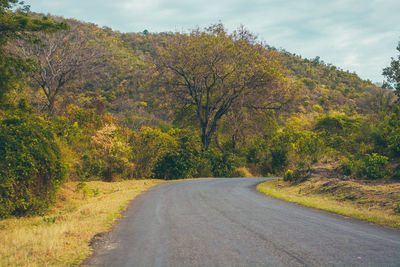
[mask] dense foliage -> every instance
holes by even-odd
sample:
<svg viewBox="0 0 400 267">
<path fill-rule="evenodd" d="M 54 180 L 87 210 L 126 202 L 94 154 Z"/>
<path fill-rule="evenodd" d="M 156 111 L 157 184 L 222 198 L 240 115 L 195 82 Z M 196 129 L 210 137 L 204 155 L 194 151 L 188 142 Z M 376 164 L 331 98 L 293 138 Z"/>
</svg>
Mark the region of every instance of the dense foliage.
<svg viewBox="0 0 400 267">
<path fill-rule="evenodd" d="M 61 159 L 60 152 L 49 123 L 40 118 L 25 113 L 17 112 L 10 112 L 0 116 L 0 217 L 11 215 L 22 215 L 27 213 L 31 213 L 41 212 L 49 206 L 57 189 L 62 182 L 65 174 L 66 167 Z"/>
<path fill-rule="evenodd" d="M 309 59 L 278 50 L 260 42 L 243 27 L 230 33 L 220 24 L 188 32 L 164 33 L 120 33 L 76 20 L 32 14 L 26 9 L 13 9 L 17 1 L 0 1 L 0 26 L 7 29 L 0 34 L 0 216 L 40 213 L 48 207 L 57 188 L 64 179 L 65 166 L 69 166 L 65 179 L 78 181 L 158 178 L 166 180 L 195 177 L 233 177 L 251 174 L 259 176 L 280 175 L 287 181 L 298 183 L 319 172 L 347 179 L 400 179 L 400 111 L 393 91 L 360 79 L 356 74 L 344 71 L 317 58 Z M 391 66 L 383 71 L 395 90 L 398 82 L 396 74 L 397 59 L 393 59 Z"/>
</svg>

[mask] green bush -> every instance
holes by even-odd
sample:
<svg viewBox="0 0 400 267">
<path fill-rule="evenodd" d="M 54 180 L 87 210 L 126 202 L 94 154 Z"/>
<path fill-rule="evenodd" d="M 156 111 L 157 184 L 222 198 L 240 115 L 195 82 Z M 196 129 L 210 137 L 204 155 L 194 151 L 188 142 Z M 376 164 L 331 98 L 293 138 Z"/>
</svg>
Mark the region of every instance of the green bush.
<svg viewBox="0 0 400 267">
<path fill-rule="evenodd" d="M 368 138 L 367 134 L 368 130 L 365 126 L 365 121 L 362 117 L 356 116 L 351 117 L 344 115 L 323 115 L 316 120 L 314 128 L 314 131 L 318 133 L 318 135 L 324 142 L 326 146 L 342 152 L 359 153 L 359 145 L 361 141 L 366 142 L 362 139 Z"/>
<path fill-rule="evenodd" d="M 271 173 L 282 173 L 282 170 L 288 166 L 289 162 L 289 152 L 291 148 L 293 140 L 297 139 L 297 133 L 288 127 L 289 128 L 284 128 L 283 132 L 276 133 L 276 135 L 270 139 L 266 140 L 265 151 L 263 151 L 259 154 L 264 158 L 261 158 L 259 164 L 258 162 L 258 167 L 261 173 L 264 175 Z"/>
<path fill-rule="evenodd" d="M 266 138 L 259 137 L 250 141 L 245 150 L 244 151 L 244 156 L 246 160 L 246 164 L 252 171 L 252 172 L 264 175 L 269 172 L 271 172 L 270 162 L 267 159 L 267 155 L 269 154 L 268 143 Z"/>
<path fill-rule="evenodd" d="M 203 155 L 201 155 L 198 162 L 196 169 L 197 169 L 196 174 L 197 172 L 196 177 L 214 177 L 214 175 L 212 171 L 212 167 L 211 163 L 209 159 Z"/>
<path fill-rule="evenodd" d="M 78 166 L 78 174 L 80 179 L 84 181 L 91 177 L 102 177 L 105 172 L 106 172 L 107 167 L 105 162 L 101 158 L 93 156 L 94 152 L 90 151 L 89 153 L 85 153 L 81 158 L 80 163 Z"/>
<path fill-rule="evenodd" d="M 388 154 L 393 157 L 397 157 L 396 158 L 400 157 L 400 106 L 396 108 L 394 113 L 389 117 L 388 117 L 384 123 L 384 126 L 387 133 L 387 143 L 389 152 Z"/>
<path fill-rule="evenodd" d="M 153 170 L 153 174 L 154 178 L 158 178 L 168 180 L 175 179 L 179 179 L 191 177 L 192 174 L 195 167 L 196 162 L 193 162 L 190 157 L 186 157 L 181 153 L 184 151 L 168 151 L 157 161 Z"/>
<path fill-rule="evenodd" d="M 293 146 L 295 152 L 298 158 L 304 161 L 306 161 L 310 164 L 317 162 L 320 157 L 324 147 L 323 140 L 316 135 L 315 133 L 307 131 L 303 131 L 299 137 L 297 139 Z"/>
<path fill-rule="evenodd" d="M 386 115 L 384 119 L 374 127 L 371 136 L 372 142 L 374 146 L 374 151 L 386 156 L 390 157 L 392 159 L 396 159 L 400 158 L 400 106 L 394 108 L 393 113 L 389 115 Z"/>
<path fill-rule="evenodd" d="M 310 173 L 310 169 L 305 168 L 305 167 L 300 164 L 301 165 L 297 168 L 293 170 L 289 169 L 285 172 L 283 179 L 285 181 L 287 181 L 293 183 L 298 183 L 302 182 L 306 180 Z"/>
<path fill-rule="evenodd" d="M 282 169 L 288 165 L 288 150 L 287 146 L 284 145 L 286 144 L 280 144 L 282 145 L 277 145 L 270 148 L 271 166 L 271 172 L 275 172 L 279 170 L 280 169 Z"/>
<path fill-rule="evenodd" d="M 133 173 L 135 178 L 149 178 L 153 177 L 153 170 L 157 161 L 165 154 L 169 147 L 171 147 L 173 142 L 173 138 L 167 133 L 162 132 L 160 129 L 155 129 L 148 127 L 142 127 L 139 132 L 135 133 L 132 137 L 130 142 L 132 147 L 132 158 L 134 165 L 134 169 Z"/>
<path fill-rule="evenodd" d="M 340 172 L 344 175 L 350 176 L 352 173 L 354 168 L 354 164 L 353 163 L 350 159 L 346 158 L 340 162 Z"/>
<path fill-rule="evenodd" d="M 197 165 L 199 164 L 200 148 L 198 143 L 194 137 L 193 133 L 188 130 L 172 129 L 167 133 L 174 140 L 168 146 L 166 151 L 157 157 L 158 158 L 152 171 L 154 178 L 160 178 L 168 180 L 173 179 L 179 179 L 192 177 L 197 174 Z"/>
<path fill-rule="evenodd" d="M 256 171 L 264 175 L 269 173 L 280 174 L 290 165 L 296 165 L 298 160 L 302 160 L 310 165 L 318 160 L 322 154 L 324 147 L 324 142 L 317 134 L 309 131 L 301 131 L 292 126 L 287 126 L 267 139 L 256 138 L 248 147 L 245 153 L 247 164 L 252 165 L 252 164 L 256 165 Z"/>
<path fill-rule="evenodd" d="M 17 112 L 14 114 L 6 114 L 0 118 L 0 217 L 5 217 L 11 215 L 19 216 L 26 214 L 37 214 L 43 212 L 51 203 L 57 189 L 62 182 L 65 174 L 66 167 L 61 161 L 59 149 L 55 141 L 50 127 L 45 121 L 32 115 Z"/>
<path fill-rule="evenodd" d="M 214 177 L 234 177 L 236 169 L 240 167 L 244 166 L 244 160 L 238 156 L 233 153 L 227 152 L 223 153 L 215 150 L 208 150 L 203 157 L 207 158 L 211 166 L 211 170 Z"/>
<path fill-rule="evenodd" d="M 293 175 L 294 177 L 294 173 L 293 170 L 289 169 L 285 172 L 283 179 L 285 181 L 292 181 L 294 180 Z"/>
<path fill-rule="evenodd" d="M 371 154 L 373 155 L 367 154 L 363 157 L 357 162 L 358 168 L 356 175 L 361 178 L 374 179 L 372 180 L 387 178 L 389 173 L 386 167 L 388 163 L 388 157 L 379 155 L 375 153 Z"/>
</svg>

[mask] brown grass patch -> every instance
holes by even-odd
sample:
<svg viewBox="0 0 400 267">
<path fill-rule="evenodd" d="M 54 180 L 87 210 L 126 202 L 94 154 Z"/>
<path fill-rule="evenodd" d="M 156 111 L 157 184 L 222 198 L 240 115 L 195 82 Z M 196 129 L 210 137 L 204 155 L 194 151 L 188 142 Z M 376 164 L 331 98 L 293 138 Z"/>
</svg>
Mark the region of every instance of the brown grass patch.
<svg viewBox="0 0 400 267">
<path fill-rule="evenodd" d="M 312 178 L 305 182 L 295 185 L 293 185 L 280 179 L 268 181 L 258 185 L 257 190 L 274 197 L 301 204 L 307 206 L 329 211 L 355 218 L 369 221 L 375 223 L 400 229 L 400 215 L 394 211 L 395 207 L 400 201 L 400 183 L 370 183 L 355 181 L 343 181 L 336 179 Z"/>
<path fill-rule="evenodd" d="M 11 218 L 0 221 L 0 266 L 77 266 L 81 260 L 90 254 L 91 250 L 88 244 L 93 236 L 97 233 L 109 230 L 111 225 L 120 215 L 132 199 L 150 187 L 163 182 L 159 180 L 130 180 L 115 183 L 97 182 L 87 182 L 84 187 L 77 191 L 77 182 L 71 182 L 64 184 L 57 194 L 55 205 L 49 213 L 44 216 L 38 216 L 26 218 Z"/>
<path fill-rule="evenodd" d="M 254 175 L 252 174 L 248 168 L 244 167 L 239 167 L 241 168 L 237 168 L 235 172 L 235 176 L 240 177 L 254 177 Z"/>
</svg>

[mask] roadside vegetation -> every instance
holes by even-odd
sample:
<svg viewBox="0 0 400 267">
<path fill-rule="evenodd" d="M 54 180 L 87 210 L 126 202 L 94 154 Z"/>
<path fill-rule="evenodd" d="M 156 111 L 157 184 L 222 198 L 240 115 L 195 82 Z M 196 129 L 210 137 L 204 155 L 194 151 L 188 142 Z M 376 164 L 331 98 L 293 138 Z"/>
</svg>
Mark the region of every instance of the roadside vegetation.
<svg viewBox="0 0 400 267">
<path fill-rule="evenodd" d="M 84 183 L 76 182 L 68 182 L 62 185 L 55 196 L 54 203 L 51 209 L 45 214 L 19 218 L 12 217 L 0 221 L 0 266 L 76 266 L 91 253 L 91 249 L 88 245 L 96 234 L 110 230 L 113 222 L 120 217 L 121 212 L 125 209 L 130 201 L 147 189 L 162 182 L 162 180 L 129 180 L 111 183 L 97 181 Z"/>
<path fill-rule="evenodd" d="M 62 222 L 68 212 L 63 208 L 55 209 L 64 201 L 75 201 L 77 193 L 83 195 L 83 200 L 76 203 L 73 213 L 92 213 L 89 209 L 82 211 L 86 201 L 107 199 L 108 194 L 118 185 L 120 189 L 111 195 L 116 197 L 138 184 L 138 192 L 155 182 L 151 179 L 169 180 L 202 177 L 282 176 L 287 189 L 306 186 L 312 176 L 357 180 L 393 182 L 400 180 L 400 155 L 399 58 L 393 58 L 391 64 L 383 72 L 388 81 L 382 87 L 361 79 L 357 75 L 323 62 L 319 57 L 308 59 L 268 46 L 242 26 L 231 33 L 220 23 L 183 32 L 155 33 L 121 33 L 89 23 L 29 12 L 29 8 L 15 0 L 0 0 L 0 67 L 0 225 L 4 225 L 0 238 L 9 244 L 1 254 L 2 262 L 12 264 L 20 259 L 36 258 L 36 250 L 25 251 L 12 240 L 25 237 L 21 242 L 28 248 L 44 246 L 45 254 L 57 253 L 51 242 L 65 242 L 54 239 L 28 245 L 29 237 L 40 227 L 64 234 L 70 231 Z M 382 209 L 391 209 L 390 216 L 398 217 L 400 201 L 396 193 L 394 199 Z M 70 245 L 82 247 L 90 239 L 86 236 Z M 59 264 L 69 264 L 61 255 Z M 86 255 L 87 248 L 79 251 Z M 376 190 L 387 190 L 378 186 Z M 60 195 L 66 194 L 61 202 Z"/>
<path fill-rule="evenodd" d="M 305 182 L 295 185 L 280 179 L 265 182 L 257 186 L 258 191 L 277 198 L 315 208 L 320 209 L 363 220 L 395 228 L 400 229 L 400 183 L 379 183 L 368 181 L 343 181 L 339 179 L 331 179 L 311 178 Z"/>
</svg>

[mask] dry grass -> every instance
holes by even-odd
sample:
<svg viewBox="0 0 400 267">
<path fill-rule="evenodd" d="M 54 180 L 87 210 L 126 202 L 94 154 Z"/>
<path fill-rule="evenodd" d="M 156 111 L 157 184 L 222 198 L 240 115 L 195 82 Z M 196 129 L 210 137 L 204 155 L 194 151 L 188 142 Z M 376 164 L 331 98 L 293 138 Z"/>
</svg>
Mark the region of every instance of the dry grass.
<svg viewBox="0 0 400 267">
<path fill-rule="evenodd" d="M 0 266 L 65 266 L 78 265 L 82 259 L 92 253 L 88 243 L 95 234 L 110 229 L 110 225 L 117 219 L 130 201 L 146 189 L 163 181 L 157 180 L 132 180 L 112 183 L 98 182 L 88 182 L 85 187 L 77 191 L 77 183 L 72 182 L 64 184 L 58 193 L 55 205 L 51 211 L 43 217 L 39 216 L 27 218 L 11 218 L 0 221 Z"/>
<path fill-rule="evenodd" d="M 395 204 L 400 202 L 400 183 L 378 184 L 366 183 L 351 181 L 342 181 L 338 179 L 330 179 L 314 178 L 295 186 L 281 180 L 272 180 L 263 183 L 257 186 L 258 191 L 277 198 L 328 211 L 359 219 L 366 220 L 375 223 L 400 229 L 400 214 L 396 214 L 394 211 Z"/>
<path fill-rule="evenodd" d="M 248 168 L 244 167 L 241 167 L 236 169 L 236 176 L 241 177 L 254 177 L 254 176 L 250 171 Z"/>
</svg>

